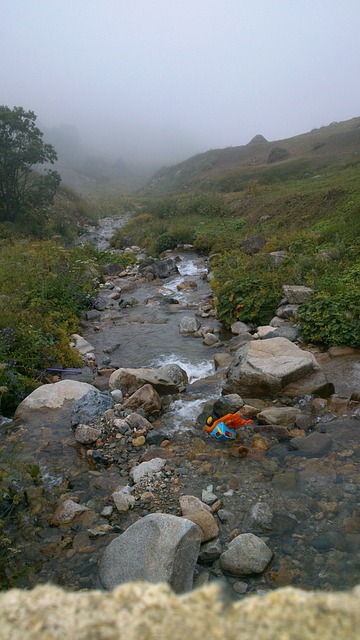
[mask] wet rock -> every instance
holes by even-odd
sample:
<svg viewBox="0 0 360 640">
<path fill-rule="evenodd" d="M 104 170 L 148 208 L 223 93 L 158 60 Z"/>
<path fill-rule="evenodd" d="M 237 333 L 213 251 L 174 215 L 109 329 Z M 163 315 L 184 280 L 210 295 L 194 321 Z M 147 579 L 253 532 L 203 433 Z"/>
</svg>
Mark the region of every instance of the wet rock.
<svg viewBox="0 0 360 640">
<path fill-rule="evenodd" d="M 145 384 L 151 384 L 158 393 L 165 393 L 169 394 L 184 391 L 188 380 L 186 372 L 175 364 L 170 364 L 156 369 L 144 368 L 139 368 L 135 369 L 129 368 L 120 368 L 113 372 L 109 380 L 109 386 L 110 390 L 119 389 L 126 395 L 131 394 L 138 390 Z"/>
<path fill-rule="evenodd" d="M 270 439 L 274 438 L 281 442 L 282 441 L 290 440 L 293 436 L 291 432 L 288 427 L 281 425 L 271 425 L 273 424 L 267 425 L 256 425 L 252 427 L 255 434 L 261 434 L 267 438 Z"/>
<path fill-rule="evenodd" d="M 233 363 L 229 368 L 224 393 L 231 393 L 241 391 L 241 395 L 246 395 L 254 397 L 259 397 L 268 395 L 273 396 L 280 392 L 283 387 L 319 369 L 317 362 L 312 354 L 301 350 L 291 342 L 283 338 L 273 338 L 263 341 L 253 341 L 242 347 L 236 352 Z"/>
<path fill-rule="evenodd" d="M 239 535 L 231 541 L 227 550 L 221 554 L 220 559 L 221 568 L 228 574 L 241 576 L 262 573 L 272 559 L 273 554 L 264 541 L 251 533 L 246 533 Z"/>
<path fill-rule="evenodd" d="M 231 325 L 231 331 L 234 335 L 238 335 L 250 332 L 250 326 L 240 321 L 237 321 Z"/>
<path fill-rule="evenodd" d="M 144 445 L 146 441 L 145 437 L 142 435 L 137 437 L 132 440 L 132 445 L 135 447 L 140 447 Z"/>
<path fill-rule="evenodd" d="M 214 355 L 214 359 L 215 369 L 221 369 L 226 368 L 230 365 L 232 361 L 232 357 L 230 354 L 226 353 L 218 353 Z"/>
<path fill-rule="evenodd" d="M 245 533 L 251 532 L 252 533 L 264 533 L 272 531 L 273 515 L 272 510 L 268 504 L 263 502 L 259 502 L 252 506 L 250 510 L 245 516 L 242 527 L 242 531 Z"/>
<path fill-rule="evenodd" d="M 208 541 L 201 545 L 198 561 L 203 564 L 211 563 L 218 559 L 222 552 L 222 547 L 219 538 Z"/>
<path fill-rule="evenodd" d="M 139 430 L 147 432 L 148 430 L 152 429 L 151 423 L 144 417 L 136 412 L 134 412 L 126 417 L 125 422 L 133 431 L 139 431 Z"/>
<path fill-rule="evenodd" d="M 147 433 L 146 438 L 146 442 L 150 445 L 157 445 L 161 444 L 162 441 L 165 440 L 165 435 L 158 431 L 154 429 L 152 429 Z"/>
<path fill-rule="evenodd" d="M 316 432 L 314 432 L 304 438 L 295 438 L 291 439 L 290 444 L 291 448 L 297 451 L 302 455 L 310 457 L 316 457 L 326 455 L 331 449 L 333 444 L 333 440 L 331 436 L 327 434 L 323 434 Z"/>
<path fill-rule="evenodd" d="M 161 408 L 161 400 L 159 395 L 153 387 L 149 384 L 145 384 L 128 398 L 123 404 L 123 409 L 131 409 L 137 411 L 142 409 L 147 417 L 160 412 Z"/>
<path fill-rule="evenodd" d="M 111 542 L 102 556 L 99 567 L 99 575 L 102 585 L 109 590 L 123 583 L 136 580 L 151 582 L 167 582 L 176 593 L 182 593 L 192 589 L 195 566 L 200 547 L 200 536 L 199 529 L 189 520 L 175 516 L 161 513 L 148 515 L 133 524 L 120 536 Z"/>
<path fill-rule="evenodd" d="M 293 398 L 311 395 L 318 395 L 325 399 L 334 393 L 334 385 L 328 381 L 323 371 L 319 370 L 286 385 L 283 389 L 283 393 L 288 397 Z"/>
<path fill-rule="evenodd" d="M 239 394 L 234 393 L 221 396 L 215 402 L 213 406 L 213 411 L 216 416 L 219 417 L 226 415 L 228 413 L 234 413 L 244 406 L 244 402 Z"/>
<path fill-rule="evenodd" d="M 213 505 L 216 501 L 217 500 L 217 496 L 213 493 L 213 485 L 209 485 L 206 489 L 202 491 L 202 502 L 209 506 Z"/>
<path fill-rule="evenodd" d="M 185 316 L 181 319 L 179 327 L 179 333 L 182 334 L 190 334 L 194 333 L 199 330 L 199 329 L 201 325 L 199 321 L 196 317 L 189 316 Z"/>
<path fill-rule="evenodd" d="M 293 426 L 295 422 L 297 416 L 301 414 L 301 410 L 293 407 L 270 407 L 258 413 L 257 418 L 260 424 L 270 424 L 281 425 L 289 427 Z"/>
<path fill-rule="evenodd" d="M 76 401 L 73 406 L 73 410 L 71 422 L 72 426 L 82 423 L 90 422 L 103 415 L 106 410 L 111 409 L 114 405 L 114 400 L 108 391 L 100 391 L 92 389 Z"/>
<path fill-rule="evenodd" d="M 270 333 L 262 338 L 265 339 L 279 337 L 285 338 L 292 342 L 296 342 L 299 338 L 300 334 L 300 328 L 293 326 L 288 326 L 288 322 L 279 327 L 274 329 L 274 330 L 270 335 Z"/>
<path fill-rule="evenodd" d="M 214 334 L 209 332 L 204 336 L 203 340 L 203 344 L 207 345 L 208 346 L 212 346 L 219 343 L 219 337 Z"/>
<path fill-rule="evenodd" d="M 130 470 L 130 477 L 135 484 L 141 481 L 144 477 L 150 478 L 157 473 L 162 470 L 166 463 L 166 460 L 162 458 L 154 458 L 152 459 L 141 463 Z"/>
<path fill-rule="evenodd" d="M 241 594 L 245 594 L 248 589 L 248 584 L 244 582 L 240 581 L 237 581 L 232 584 L 232 587 L 236 593 Z"/>
<path fill-rule="evenodd" d="M 81 336 L 77 334 L 72 334 L 72 338 L 74 342 L 74 347 L 81 355 L 85 356 L 90 353 L 94 353 L 94 347 L 86 340 Z"/>
<path fill-rule="evenodd" d="M 85 424 L 79 424 L 76 428 L 74 434 L 75 440 L 81 444 L 91 444 L 95 442 L 99 438 L 101 434 L 101 429 L 96 428 L 89 426 Z"/>
<path fill-rule="evenodd" d="M 50 521 L 50 526 L 60 526 L 65 525 L 71 523 L 74 519 L 85 511 L 89 511 L 88 507 L 79 504 L 70 499 L 68 499 L 59 505 Z"/>
<path fill-rule="evenodd" d="M 139 273 L 144 276 L 150 275 L 155 278 L 159 278 L 163 279 L 167 278 L 171 275 L 178 273 L 178 269 L 176 264 L 176 260 L 172 258 L 168 258 L 164 260 L 160 260 L 153 258 L 150 256 L 139 265 Z"/>
<path fill-rule="evenodd" d="M 117 509 L 121 513 L 127 513 L 130 509 L 134 507 L 135 503 L 135 497 L 130 494 L 120 490 L 115 492 L 111 496 Z"/>
<path fill-rule="evenodd" d="M 180 497 L 180 507 L 183 517 L 187 518 L 196 524 L 199 528 L 201 532 L 201 542 L 206 542 L 218 536 L 219 528 L 214 517 L 211 512 L 210 507 L 194 496 L 185 495 Z"/>
<path fill-rule="evenodd" d="M 296 416 L 295 421 L 295 426 L 300 429 L 304 430 L 305 432 L 309 431 L 314 428 L 314 427 L 317 423 L 315 416 L 310 413 L 305 413 L 301 412 L 300 414 Z"/>
<path fill-rule="evenodd" d="M 269 325 L 265 325 L 267 326 L 261 326 L 257 327 L 256 334 L 255 332 L 254 337 L 258 338 L 263 339 L 267 337 L 275 337 L 271 334 L 273 334 L 275 330 L 275 328 Z"/>
</svg>

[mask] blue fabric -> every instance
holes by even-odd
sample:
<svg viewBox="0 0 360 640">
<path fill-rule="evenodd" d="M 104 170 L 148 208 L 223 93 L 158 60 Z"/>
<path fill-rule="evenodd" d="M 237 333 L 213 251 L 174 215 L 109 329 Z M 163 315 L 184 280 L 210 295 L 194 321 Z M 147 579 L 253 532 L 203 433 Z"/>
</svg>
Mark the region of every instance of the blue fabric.
<svg viewBox="0 0 360 640">
<path fill-rule="evenodd" d="M 224 422 L 220 422 L 220 423 L 216 425 L 209 435 L 219 440 L 232 439 L 236 438 L 235 437 L 235 430 L 228 428 Z"/>
</svg>

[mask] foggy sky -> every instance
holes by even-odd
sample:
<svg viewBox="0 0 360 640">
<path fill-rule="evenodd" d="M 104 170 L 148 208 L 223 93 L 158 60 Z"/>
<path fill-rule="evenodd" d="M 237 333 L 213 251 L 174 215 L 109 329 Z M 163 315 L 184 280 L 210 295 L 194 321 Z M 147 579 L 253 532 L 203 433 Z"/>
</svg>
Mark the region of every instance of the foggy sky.
<svg viewBox="0 0 360 640">
<path fill-rule="evenodd" d="M 270 140 L 286 138 L 332 122 L 346 120 L 360 115 L 360 46 L 359 42 L 360 0 L 201 0 L 0 0 L 1 31 L 0 48 L 0 104 L 34 110 L 44 126 L 75 125 L 86 145 L 106 156 L 121 157 L 127 160 L 155 160 L 160 163 L 172 163 L 209 149 L 246 144 L 257 133 Z"/>
</svg>

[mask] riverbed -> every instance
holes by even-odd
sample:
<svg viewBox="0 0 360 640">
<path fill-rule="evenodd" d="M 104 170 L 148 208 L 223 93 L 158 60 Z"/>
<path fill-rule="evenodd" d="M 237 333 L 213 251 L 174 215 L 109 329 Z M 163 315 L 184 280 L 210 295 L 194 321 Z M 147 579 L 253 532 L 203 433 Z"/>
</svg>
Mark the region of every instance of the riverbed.
<svg viewBox="0 0 360 640">
<path fill-rule="evenodd" d="M 271 563 L 263 575 L 236 579 L 222 574 L 218 562 L 197 567 L 195 584 L 218 580 L 226 581 L 238 596 L 289 585 L 328 590 L 348 589 L 359 582 L 360 554 L 360 509 L 358 504 L 360 448 L 360 422 L 355 403 L 349 402 L 351 391 L 359 388 L 358 378 L 359 364 L 357 356 L 328 359 L 325 369 L 329 380 L 334 382 L 337 395 L 320 406 L 310 397 L 302 398 L 298 405 L 305 413 L 314 415 L 314 430 L 328 433 L 332 440 L 331 449 L 320 453 L 301 455 L 286 442 L 277 442 L 266 449 L 254 435 L 253 424 L 241 432 L 240 443 L 247 455 L 239 456 L 239 444 L 213 442 L 207 437 L 197 419 L 206 404 L 217 399 L 221 393 L 224 371 L 215 368 L 214 355 L 227 352 L 227 337 L 214 314 L 202 308 L 212 308 L 207 262 L 190 250 L 176 251 L 179 273 L 164 280 L 138 281 L 135 272 L 111 278 L 98 291 L 108 302 L 96 318 L 83 321 L 83 335 L 93 346 L 97 370 L 125 367 L 155 367 L 168 363 L 178 363 L 188 374 L 189 382 L 184 393 L 163 399 L 163 411 L 153 425 L 165 437 L 165 445 L 157 447 L 133 446 L 131 438 L 120 439 L 103 423 L 104 435 L 96 447 L 96 456 L 90 455 L 87 448 L 76 443 L 70 425 L 70 411 L 64 411 L 49 422 L 38 416 L 25 428 L 17 423 L 8 429 L 8 445 L 16 459 L 39 463 L 40 473 L 26 489 L 26 501 L 7 533 L 9 541 L 6 553 L 2 554 L 3 574 L 10 585 L 27 588 L 49 581 L 76 590 L 98 587 L 97 564 L 105 546 L 141 516 L 158 511 L 179 515 L 179 496 L 187 493 L 201 498 L 202 491 L 211 485 L 226 515 L 219 522 L 222 548 L 234 537 L 241 533 L 254 505 L 264 505 L 275 515 L 272 528 L 258 532 L 275 554 Z M 116 486 L 126 484 L 131 466 L 156 454 L 166 457 L 167 465 L 161 474 L 138 492 L 134 509 L 124 515 L 115 511 L 104 517 L 104 507 L 111 505 L 111 494 Z M 51 524 L 53 513 L 64 497 L 74 499 L 89 509 L 74 525 L 60 527 Z M 209 325 L 219 339 L 215 346 L 206 346 L 202 338 L 178 333 L 181 317 L 198 314 L 201 325 Z M 106 389 L 106 377 L 97 375 L 95 383 Z M 108 297 L 117 287 L 121 298 Z"/>
</svg>

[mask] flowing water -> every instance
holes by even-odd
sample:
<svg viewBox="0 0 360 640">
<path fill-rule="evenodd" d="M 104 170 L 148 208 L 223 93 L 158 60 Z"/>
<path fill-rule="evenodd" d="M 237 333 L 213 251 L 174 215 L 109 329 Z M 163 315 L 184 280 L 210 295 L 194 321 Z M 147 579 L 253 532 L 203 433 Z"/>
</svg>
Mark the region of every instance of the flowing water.
<svg viewBox="0 0 360 640">
<path fill-rule="evenodd" d="M 189 383 L 184 394 L 164 400 L 164 412 L 153 426 L 169 438 L 167 469 L 149 488 L 155 498 L 149 503 L 139 493 L 136 508 L 128 514 L 115 514 L 109 519 L 102 515 L 103 506 L 111 504 L 110 494 L 118 484 L 126 484 L 129 470 L 144 453 L 129 442 L 125 445 L 109 432 L 97 451 L 98 458 L 89 457 L 85 447 L 76 444 L 70 424 L 70 408 L 54 418 L 36 416 L 28 425 L 14 424 L 7 431 L 16 460 L 36 461 L 40 466 L 40 474 L 26 490 L 26 506 L 15 521 L 16 532 L 8 530 L 9 543 L 1 557 L 4 567 L 1 573 L 11 586 L 30 587 L 47 580 L 74 589 L 97 587 L 97 563 L 104 547 L 140 516 L 153 511 L 179 514 L 178 499 L 180 494 L 190 493 L 201 498 L 201 491 L 211 484 L 222 503 L 224 514 L 220 527 L 220 539 L 223 545 L 244 529 L 252 506 L 266 503 L 273 514 L 273 525 L 258 532 L 275 554 L 271 565 L 263 575 L 243 578 L 247 593 L 288 585 L 328 590 L 350 588 L 359 582 L 360 556 L 360 508 L 358 504 L 360 448 L 360 420 L 354 416 L 357 409 L 342 399 L 323 404 L 316 414 L 316 430 L 324 431 L 332 437 L 331 449 L 316 454 L 295 452 L 287 443 L 276 443 L 269 449 L 261 449 L 251 426 L 242 431 L 241 443 L 248 452 L 247 457 L 239 457 L 239 444 L 211 442 L 196 421 L 206 402 L 215 400 L 221 393 L 223 374 L 214 370 L 214 353 L 226 350 L 226 341 L 215 347 L 204 346 L 202 339 L 179 334 L 179 324 L 182 316 L 193 315 L 210 295 L 205 262 L 195 254 L 180 253 L 179 276 L 137 285 L 132 275 L 111 284 L 134 283 L 119 301 L 111 302 L 96 320 L 84 324 L 84 335 L 93 346 L 99 367 L 155 367 L 170 363 L 177 363 L 188 373 Z M 359 387 L 359 360 L 349 355 L 350 360 L 333 358 L 326 361 L 326 370 L 338 393 L 349 398 L 351 391 Z M 90 509 L 74 524 L 61 527 L 49 524 L 57 506 L 64 496 L 78 501 Z M 225 579 L 216 563 L 198 569 L 198 580 Z M 199 320 L 217 331 L 221 329 L 216 319 L 211 316 Z M 302 410 L 313 411 L 312 398 L 303 398 L 299 404 Z M 196 281 L 197 288 L 178 289 L 179 285 Z M 227 576 L 229 583 L 237 581 Z"/>
</svg>

